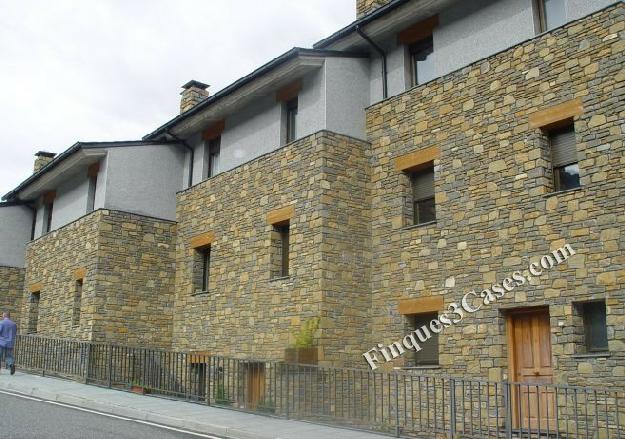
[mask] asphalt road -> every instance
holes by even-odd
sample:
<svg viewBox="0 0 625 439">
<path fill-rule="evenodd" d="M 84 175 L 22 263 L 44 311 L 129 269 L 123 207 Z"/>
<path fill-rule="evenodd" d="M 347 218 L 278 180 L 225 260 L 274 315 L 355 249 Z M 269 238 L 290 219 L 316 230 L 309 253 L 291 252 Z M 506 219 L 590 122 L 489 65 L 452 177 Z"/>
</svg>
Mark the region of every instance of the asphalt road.
<svg viewBox="0 0 625 439">
<path fill-rule="evenodd" d="M 215 436 L 199 434 L 160 426 L 128 418 L 104 414 L 40 399 L 0 392 L 0 438 L 5 439 L 59 438 L 70 439 L 100 439 L 105 438 L 126 439 L 195 439 L 200 438 L 221 439 Z"/>
</svg>

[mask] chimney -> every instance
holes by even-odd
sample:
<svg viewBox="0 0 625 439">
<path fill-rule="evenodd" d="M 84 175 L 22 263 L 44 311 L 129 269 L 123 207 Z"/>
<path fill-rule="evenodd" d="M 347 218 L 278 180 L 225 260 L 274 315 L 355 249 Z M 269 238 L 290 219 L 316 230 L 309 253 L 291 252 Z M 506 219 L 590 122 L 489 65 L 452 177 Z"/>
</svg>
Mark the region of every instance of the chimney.
<svg viewBox="0 0 625 439">
<path fill-rule="evenodd" d="M 35 154 L 36 158 L 34 164 L 34 173 L 36 173 L 53 160 L 57 153 L 53 153 L 44 151 L 40 151 Z"/>
<path fill-rule="evenodd" d="M 385 5 L 391 2 L 393 0 L 356 0 L 357 18 L 359 19 L 364 16 Z"/>
<path fill-rule="evenodd" d="M 184 89 L 181 94 L 180 113 L 183 113 L 194 107 L 209 96 L 207 89 L 209 85 L 203 83 L 195 80 L 191 80 L 181 87 Z"/>
</svg>

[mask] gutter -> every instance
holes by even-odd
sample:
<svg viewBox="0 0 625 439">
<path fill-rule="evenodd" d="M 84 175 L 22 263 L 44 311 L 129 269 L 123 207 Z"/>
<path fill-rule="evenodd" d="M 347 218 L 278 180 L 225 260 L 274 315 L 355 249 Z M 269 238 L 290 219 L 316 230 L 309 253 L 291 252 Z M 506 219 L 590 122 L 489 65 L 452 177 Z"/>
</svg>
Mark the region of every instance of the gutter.
<svg viewBox="0 0 625 439">
<path fill-rule="evenodd" d="M 355 30 L 356 32 L 376 50 L 381 57 L 382 61 L 382 77 L 383 95 L 383 99 L 387 99 L 388 95 L 387 65 L 387 58 L 386 54 L 383 49 L 370 38 L 362 29 L 360 25 L 356 25 Z"/>
<path fill-rule="evenodd" d="M 187 148 L 190 152 L 189 174 L 188 175 L 188 187 L 191 187 L 193 184 L 193 178 L 194 156 L 194 148 L 189 145 L 187 141 L 173 134 L 169 128 L 164 134 L 171 136 L 175 140 L 180 143 Z"/>
</svg>

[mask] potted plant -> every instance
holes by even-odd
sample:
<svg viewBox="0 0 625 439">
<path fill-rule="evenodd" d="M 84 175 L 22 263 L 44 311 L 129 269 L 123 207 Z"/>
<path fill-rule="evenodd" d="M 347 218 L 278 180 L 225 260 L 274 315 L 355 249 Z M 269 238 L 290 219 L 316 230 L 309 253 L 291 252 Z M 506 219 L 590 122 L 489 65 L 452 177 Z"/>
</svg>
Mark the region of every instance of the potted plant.
<svg viewBox="0 0 625 439">
<path fill-rule="evenodd" d="M 287 363 L 306 364 L 318 364 L 318 347 L 314 345 L 314 336 L 319 327 L 319 317 L 315 317 L 304 322 L 299 331 L 295 336 L 295 340 L 294 347 L 288 348 L 285 351 L 285 360 Z"/>
<path fill-rule="evenodd" d="M 139 380 L 134 379 L 131 383 L 130 386 L 130 391 L 133 393 L 144 395 L 150 393 L 150 389 L 147 387 L 142 386 Z"/>
</svg>

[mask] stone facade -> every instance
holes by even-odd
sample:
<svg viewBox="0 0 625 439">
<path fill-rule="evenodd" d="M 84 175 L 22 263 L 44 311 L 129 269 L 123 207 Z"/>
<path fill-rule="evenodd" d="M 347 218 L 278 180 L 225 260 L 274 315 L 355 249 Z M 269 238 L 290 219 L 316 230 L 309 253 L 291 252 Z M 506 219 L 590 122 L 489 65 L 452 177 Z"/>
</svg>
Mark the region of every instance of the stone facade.
<svg viewBox="0 0 625 439">
<path fill-rule="evenodd" d="M 293 344 L 295 335 L 305 320 L 320 317 L 320 324 L 316 336 L 321 361 L 339 365 L 353 363 L 357 357 L 363 333 L 367 332 L 366 315 L 370 305 L 368 286 L 370 264 L 369 245 L 368 143 L 344 136 L 322 131 L 294 142 L 278 150 L 201 183 L 179 194 L 177 215 L 178 221 L 176 289 L 173 347 L 177 349 L 206 351 L 241 358 L 282 359 L 286 348 Z M 270 278 L 273 229 L 270 217 L 281 218 L 281 212 L 290 212 L 290 271 L 288 277 Z M 196 250 L 192 248 L 193 241 L 211 235 L 209 292 L 198 295 Z"/>
<path fill-rule="evenodd" d="M 541 305 L 549 307 L 555 380 L 572 384 L 625 385 L 625 255 L 624 216 L 625 114 L 625 7 L 622 3 L 370 107 L 367 112 L 367 128 L 372 147 L 372 260 L 372 332 L 369 348 L 380 342 L 388 344 L 406 335 L 407 318 L 398 312 L 399 299 L 443 296 L 445 304 L 460 300 L 467 291 L 484 289 L 510 275 L 513 270 L 525 270 L 530 262 L 568 242 L 578 254 L 561 267 L 518 289 L 513 294 L 465 318 L 458 326 L 445 329 L 440 336 L 440 363 L 443 373 L 498 380 L 507 378 L 506 310 Z M 583 102 L 583 111 L 574 121 L 582 188 L 568 192 L 554 194 L 549 153 L 543 131 L 531 127 L 527 119 L 535 112 L 578 98 Z M 396 157 L 435 146 L 441 151 L 435 162 L 436 224 L 406 227 L 403 198 L 408 178 L 393 166 Z M 573 302 L 606 299 L 609 355 L 585 357 L 579 319 Z"/>
<path fill-rule="evenodd" d="M 392 0 L 356 0 L 357 17 L 359 18 L 371 12 L 380 7 L 385 5 Z"/>
<path fill-rule="evenodd" d="M 24 332 L 32 328 L 35 314 L 39 334 L 58 337 L 111 342 L 154 347 L 169 347 L 171 342 L 172 301 L 174 281 L 174 247 L 175 223 L 117 211 L 98 210 L 30 243 L 27 248 L 26 273 L 21 324 Z M 83 291 L 79 302 L 76 298 L 79 281 Z M 32 300 L 35 293 L 39 293 L 39 301 Z M 79 315 L 74 316 L 76 306 L 79 310 Z"/>
<path fill-rule="evenodd" d="M 5 311 L 9 311 L 13 320 L 18 322 L 20 317 L 22 292 L 23 290 L 24 276 L 25 270 L 21 268 L 0 266 L 0 312 Z"/>
</svg>

